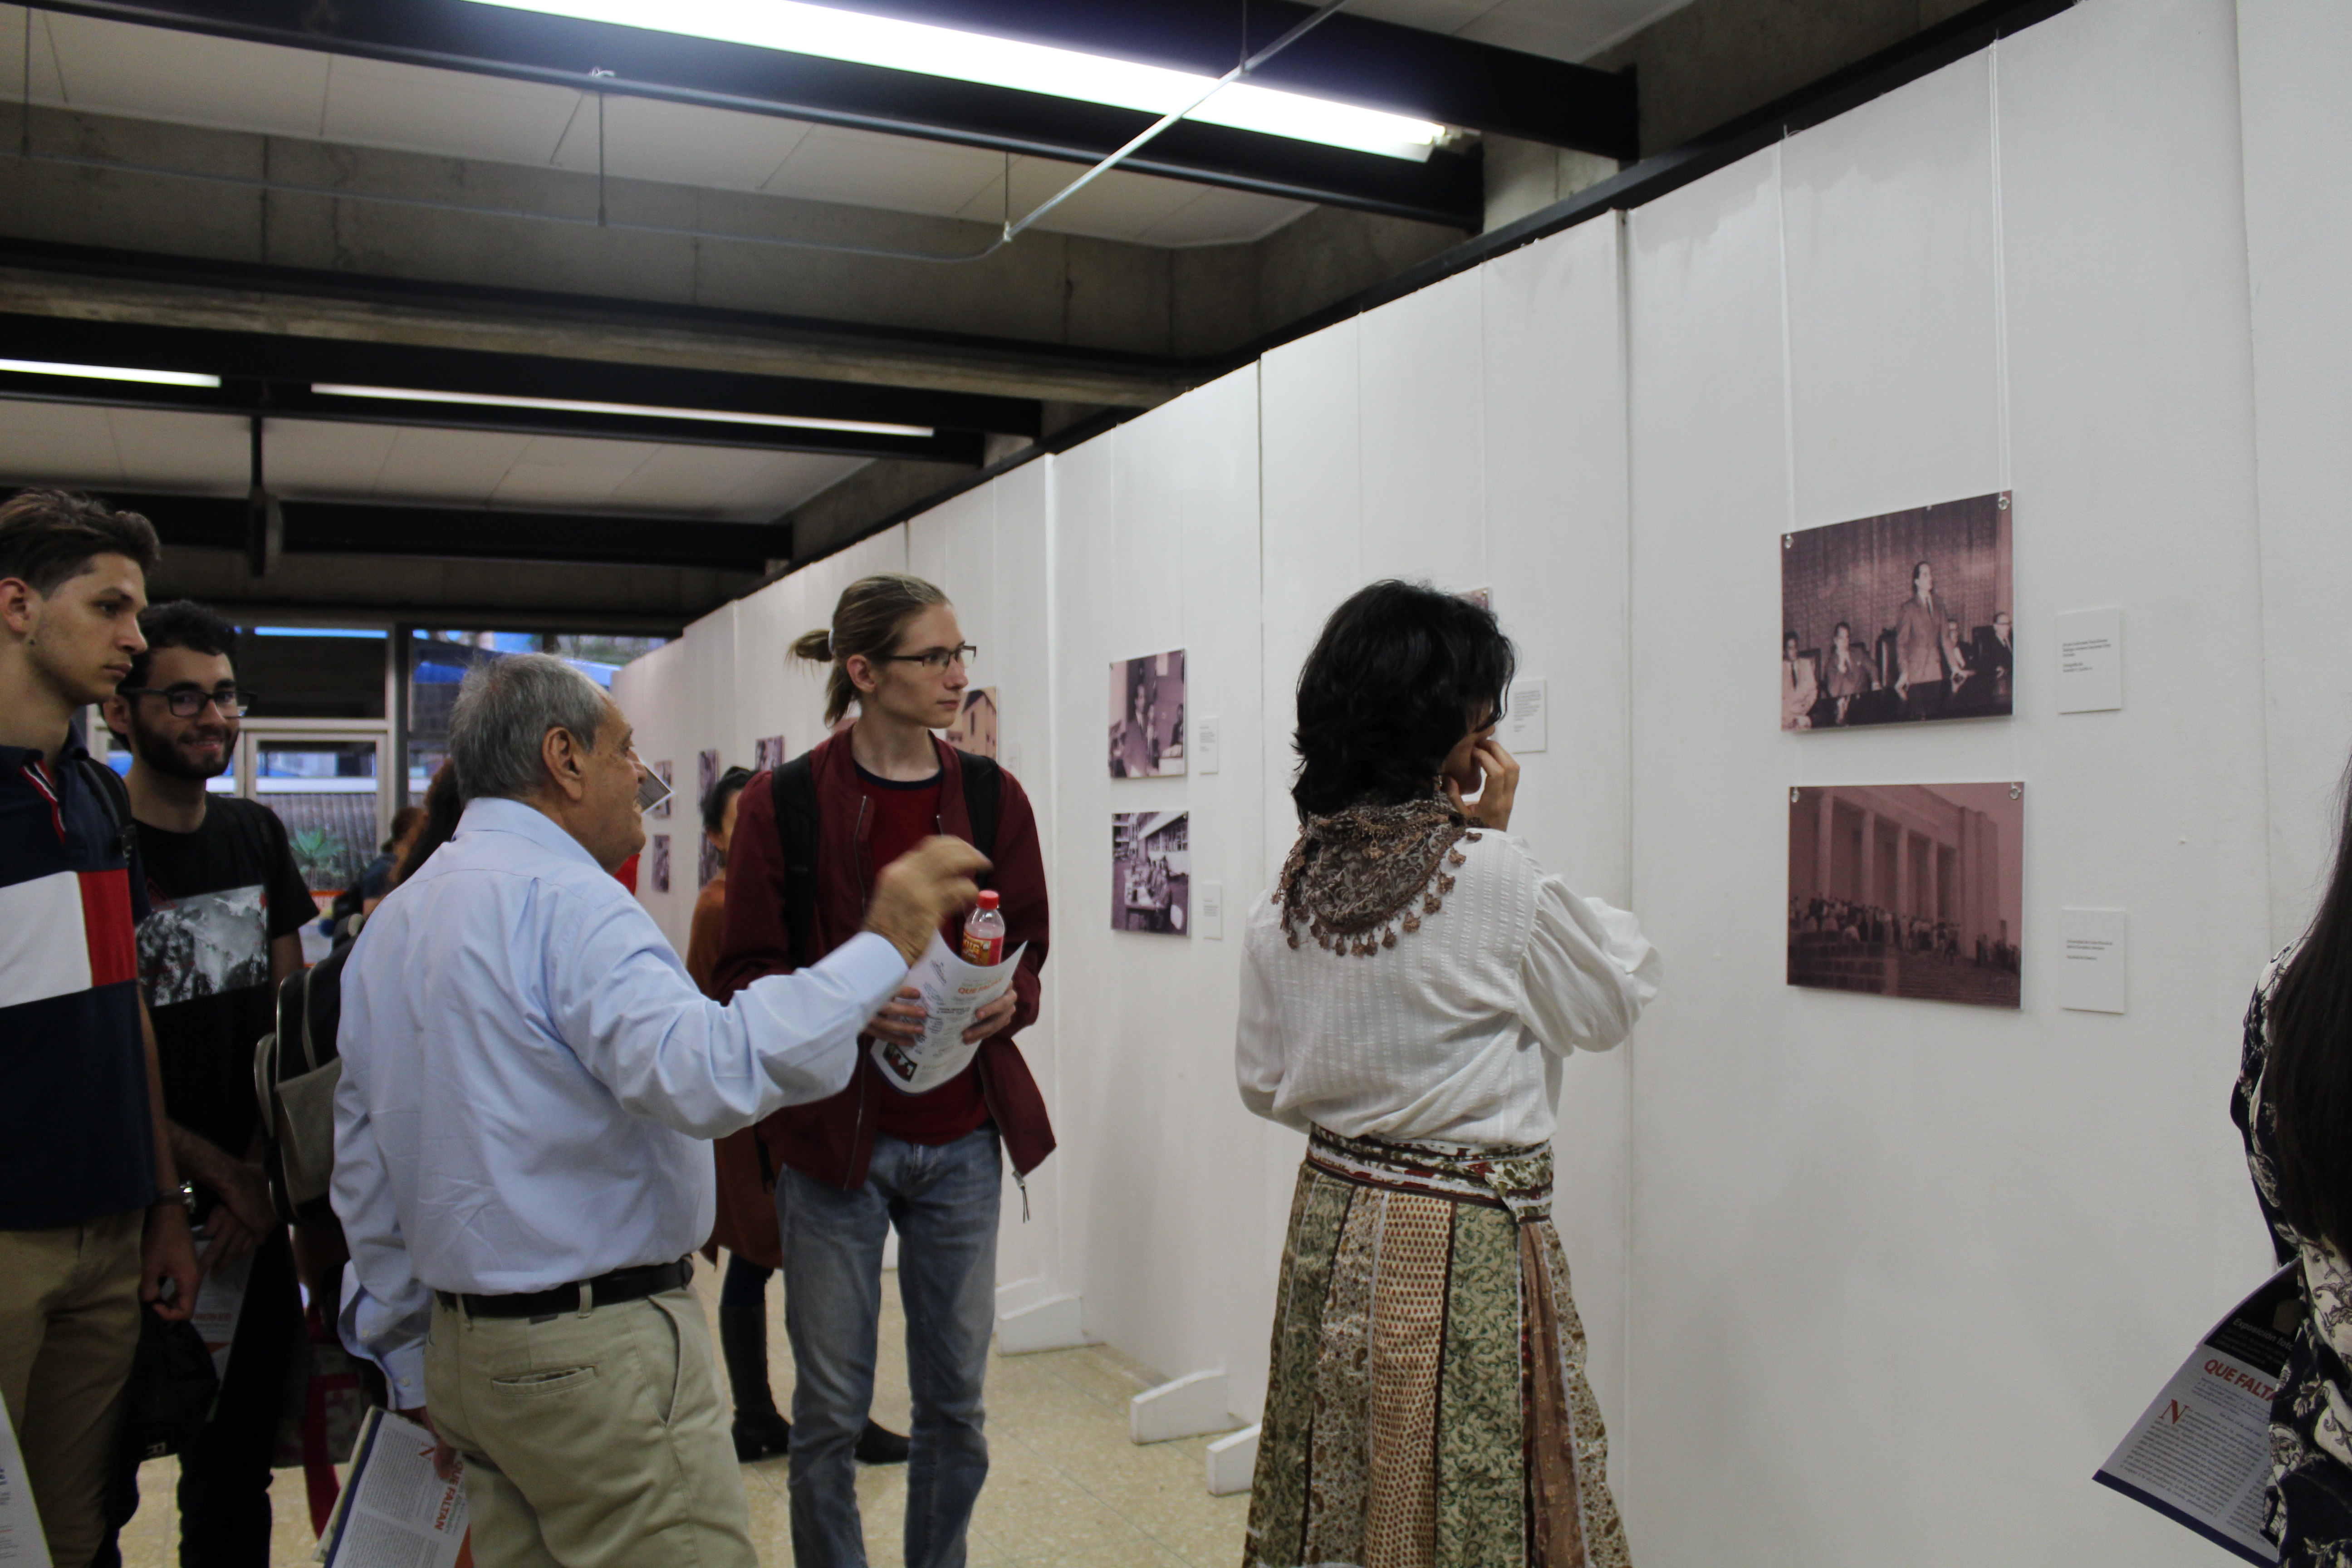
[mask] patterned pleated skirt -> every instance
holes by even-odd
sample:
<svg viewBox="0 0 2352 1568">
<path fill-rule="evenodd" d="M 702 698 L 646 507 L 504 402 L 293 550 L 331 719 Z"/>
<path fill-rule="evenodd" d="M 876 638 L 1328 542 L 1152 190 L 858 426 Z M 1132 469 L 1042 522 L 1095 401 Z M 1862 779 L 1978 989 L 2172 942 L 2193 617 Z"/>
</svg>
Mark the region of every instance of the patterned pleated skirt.
<svg viewBox="0 0 2352 1568">
<path fill-rule="evenodd" d="M 1283 1260 L 1244 1568 L 1623 1568 L 1631 1560 L 1605 1477 L 1606 1438 L 1584 1370 L 1585 1342 L 1549 1208 L 1553 1173 L 1549 1148 L 1475 1149 L 1341 1138 L 1318 1128 L 1300 1172 Z"/>
</svg>

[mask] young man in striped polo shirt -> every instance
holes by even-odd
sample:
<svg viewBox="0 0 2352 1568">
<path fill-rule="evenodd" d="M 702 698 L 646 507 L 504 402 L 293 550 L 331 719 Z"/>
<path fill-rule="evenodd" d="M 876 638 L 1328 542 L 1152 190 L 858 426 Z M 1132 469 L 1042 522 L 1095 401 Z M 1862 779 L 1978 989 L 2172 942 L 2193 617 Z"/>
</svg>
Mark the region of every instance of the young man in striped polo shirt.
<svg viewBox="0 0 2352 1568">
<path fill-rule="evenodd" d="M 26 1473 L 54 1568 L 84 1568 L 104 1536 L 104 1493 L 120 1400 L 138 1339 L 142 1300 L 167 1319 L 188 1315 L 199 1276 L 163 1119 L 156 1056 L 139 994 L 133 922 L 145 912 L 144 879 L 135 872 L 127 802 L 110 795 L 69 727 L 77 709 L 108 699 L 144 644 L 136 621 L 159 545 L 147 520 L 64 491 L 27 490 L 0 505 L 0 1394 L 24 1452 Z"/>
</svg>

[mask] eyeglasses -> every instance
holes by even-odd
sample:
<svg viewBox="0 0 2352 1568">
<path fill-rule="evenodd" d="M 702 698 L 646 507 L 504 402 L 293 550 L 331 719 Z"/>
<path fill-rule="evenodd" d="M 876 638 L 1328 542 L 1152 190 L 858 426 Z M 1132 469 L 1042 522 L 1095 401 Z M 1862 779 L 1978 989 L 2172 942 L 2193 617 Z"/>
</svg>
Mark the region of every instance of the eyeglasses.
<svg viewBox="0 0 2352 1568">
<path fill-rule="evenodd" d="M 920 664 L 928 673 L 944 672 L 951 663 L 969 665 L 976 660 L 979 650 L 975 645 L 964 644 L 953 648 L 937 647 L 915 654 L 906 655 L 880 656 L 877 662 L 913 662 Z"/>
<path fill-rule="evenodd" d="M 210 691 L 193 686 L 175 686 L 169 689 L 119 688 L 116 695 L 126 698 L 153 695 L 165 699 L 172 715 L 184 720 L 197 717 L 209 701 L 224 718 L 236 718 L 250 710 L 259 695 L 252 690 L 224 686 Z"/>
</svg>

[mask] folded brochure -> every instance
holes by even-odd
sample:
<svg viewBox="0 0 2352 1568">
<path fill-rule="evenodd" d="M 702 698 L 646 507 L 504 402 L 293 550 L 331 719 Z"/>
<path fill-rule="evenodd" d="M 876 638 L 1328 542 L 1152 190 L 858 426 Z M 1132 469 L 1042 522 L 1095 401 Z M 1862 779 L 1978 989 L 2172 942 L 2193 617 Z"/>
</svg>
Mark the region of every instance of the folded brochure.
<svg viewBox="0 0 2352 1568">
<path fill-rule="evenodd" d="M 1026 943 L 992 966 L 971 965 L 953 953 L 937 932 L 909 973 L 905 984 L 919 991 L 927 1015 L 920 1037 L 911 1043 L 876 1038 L 869 1048 L 887 1082 L 906 1095 L 926 1093 L 962 1071 L 979 1047 L 962 1039 L 974 1016 L 1010 987 Z"/>
<path fill-rule="evenodd" d="M 358 1435 L 349 1475 L 321 1538 L 315 1556 L 329 1568 L 471 1568 L 467 1501 L 461 1479 L 445 1481 L 432 1467 L 436 1440 L 431 1431 L 382 1407 L 372 1407 Z"/>
<path fill-rule="evenodd" d="M 2275 1564 L 2279 1552 L 2261 1532 L 2272 1462 L 2269 1432 L 2271 1410 L 2304 1310 L 2296 1263 L 2281 1268 L 2209 1331 L 2096 1472 L 2095 1480 L 2145 1504 L 2251 1563 Z"/>
</svg>

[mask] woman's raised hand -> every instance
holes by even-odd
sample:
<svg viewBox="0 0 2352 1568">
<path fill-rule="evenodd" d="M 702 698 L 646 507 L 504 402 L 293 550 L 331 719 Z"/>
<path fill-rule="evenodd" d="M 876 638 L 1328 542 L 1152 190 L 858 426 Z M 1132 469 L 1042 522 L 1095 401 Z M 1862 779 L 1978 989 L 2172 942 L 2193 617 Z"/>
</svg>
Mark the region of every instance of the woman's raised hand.
<svg viewBox="0 0 2352 1568">
<path fill-rule="evenodd" d="M 1466 801 L 1457 780 L 1448 777 L 1444 786 L 1449 802 L 1477 826 L 1507 832 L 1520 773 L 1520 763 L 1491 733 L 1475 742 L 1471 757 L 1481 775 L 1481 786 L 1475 801 Z"/>
</svg>

